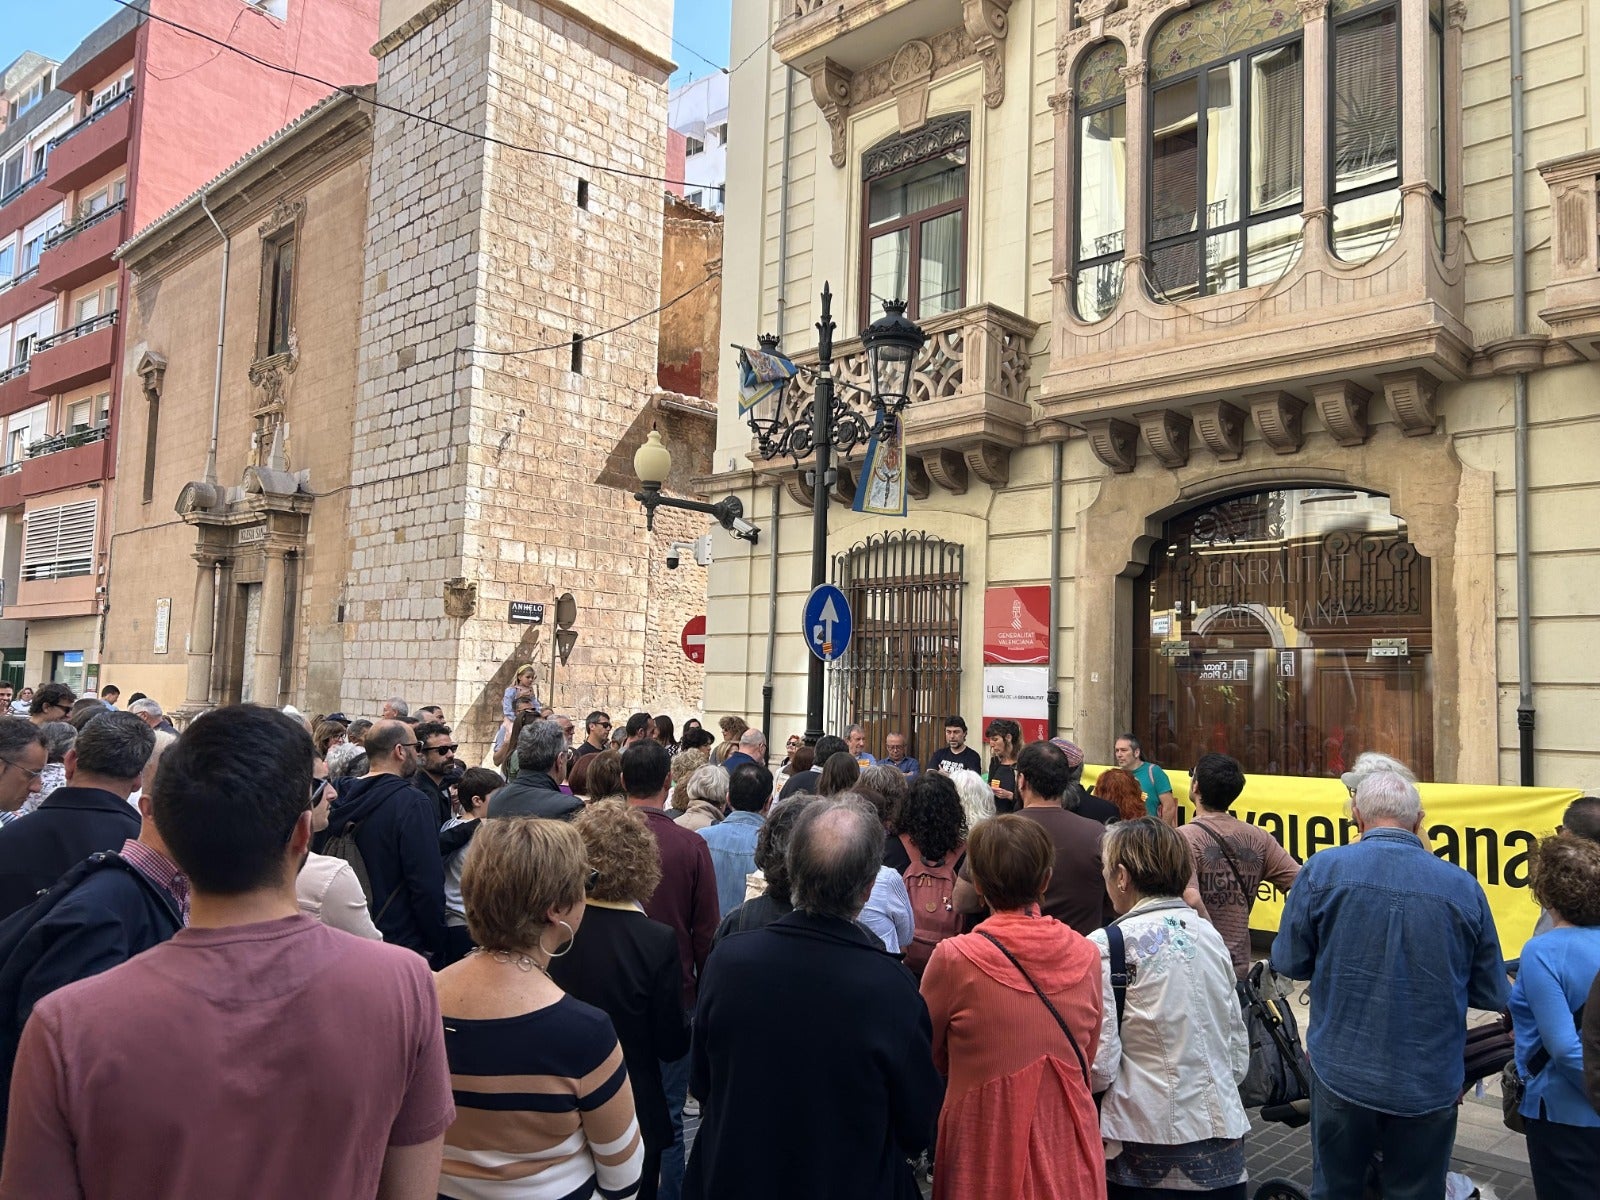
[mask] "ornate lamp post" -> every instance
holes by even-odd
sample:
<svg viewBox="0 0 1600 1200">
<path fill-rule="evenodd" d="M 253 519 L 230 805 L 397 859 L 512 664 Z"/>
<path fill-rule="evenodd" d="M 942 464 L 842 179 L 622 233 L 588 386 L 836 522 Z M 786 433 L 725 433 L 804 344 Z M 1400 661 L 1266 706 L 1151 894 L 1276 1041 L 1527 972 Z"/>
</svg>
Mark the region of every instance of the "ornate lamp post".
<svg viewBox="0 0 1600 1200">
<path fill-rule="evenodd" d="M 652 530 L 655 511 L 659 506 L 709 514 L 735 537 L 757 543 L 760 529 L 743 519 L 742 502 L 734 495 L 715 503 L 670 498 L 663 494 L 662 488 L 671 471 L 672 458 L 658 431 L 651 429 L 645 443 L 635 452 L 633 462 L 636 475 L 640 479 L 641 491 L 633 497 L 646 509 L 648 529 Z"/>
<path fill-rule="evenodd" d="M 825 282 L 821 297 L 821 316 L 818 322 L 818 362 L 811 413 L 785 411 L 781 387 L 774 392 L 774 414 L 765 418 L 758 415 L 759 404 L 750 409 L 747 419 L 764 461 L 787 455 L 796 462 L 813 454 L 812 489 L 813 518 L 811 588 L 826 583 L 828 498 L 836 479 L 832 461 L 835 447 L 846 457 L 882 423 L 898 415 L 907 404 L 917 356 L 928 338 L 924 331 L 904 316 L 906 305 L 901 301 L 885 302 L 885 314 L 862 332 L 861 339 L 868 356 L 872 386 L 870 395 L 871 415 L 845 404 L 836 404 L 836 385 L 832 370 L 833 337 L 836 327 L 831 315 L 831 289 Z M 824 663 L 813 654 L 809 662 L 806 740 L 813 745 L 824 734 Z M 759 340 L 764 350 L 777 351 L 778 337 L 763 334 Z"/>
</svg>

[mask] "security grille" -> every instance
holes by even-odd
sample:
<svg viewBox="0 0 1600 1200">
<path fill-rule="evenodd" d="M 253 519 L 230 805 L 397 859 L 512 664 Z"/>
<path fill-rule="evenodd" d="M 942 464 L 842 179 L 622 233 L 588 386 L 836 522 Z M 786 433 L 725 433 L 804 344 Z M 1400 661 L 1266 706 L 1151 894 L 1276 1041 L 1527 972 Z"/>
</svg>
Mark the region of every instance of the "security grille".
<svg viewBox="0 0 1600 1200">
<path fill-rule="evenodd" d="M 86 575 L 92 573 L 97 510 L 97 499 L 26 512 L 22 577 L 26 580 L 47 580 Z"/>
<path fill-rule="evenodd" d="M 960 710 L 960 642 L 963 594 L 963 547 L 922 532 L 905 531 L 873 536 L 834 558 L 834 582 L 847 594 L 854 618 L 854 633 L 846 655 L 829 669 L 830 730 L 837 732 L 854 722 L 864 725 L 871 751 L 881 755 L 887 733 L 906 733 L 909 752 L 923 762 L 943 741 L 943 718 Z"/>
</svg>

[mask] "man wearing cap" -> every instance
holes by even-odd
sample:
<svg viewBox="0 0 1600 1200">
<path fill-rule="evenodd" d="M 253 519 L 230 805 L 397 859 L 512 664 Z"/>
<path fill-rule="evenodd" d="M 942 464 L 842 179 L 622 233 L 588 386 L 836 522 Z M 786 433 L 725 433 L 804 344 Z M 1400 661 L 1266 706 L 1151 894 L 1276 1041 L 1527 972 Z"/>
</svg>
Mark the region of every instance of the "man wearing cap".
<svg viewBox="0 0 1600 1200">
<path fill-rule="evenodd" d="M 1119 819 L 1119 814 L 1114 805 L 1088 791 L 1081 782 L 1086 753 L 1077 745 L 1064 737 L 1051 738 L 1051 744 L 1060 749 L 1065 756 L 1068 768 L 1068 783 L 1062 795 L 1062 807 L 1105 825 Z"/>
</svg>

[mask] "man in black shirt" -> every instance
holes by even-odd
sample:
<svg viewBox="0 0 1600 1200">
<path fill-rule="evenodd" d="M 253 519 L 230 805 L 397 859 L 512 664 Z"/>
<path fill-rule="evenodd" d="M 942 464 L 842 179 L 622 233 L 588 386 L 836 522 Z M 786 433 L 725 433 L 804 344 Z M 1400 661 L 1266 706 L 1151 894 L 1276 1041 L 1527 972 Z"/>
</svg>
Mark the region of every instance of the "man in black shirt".
<svg viewBox="0 0 1600 1200">
<path fill-rule="evenodd" d="M 957 767 L 963 768 L 982 774 L 982 763 L 978 753 L 966 745 L 967 725 L 961 715 L 950 715 L 945 722 L 946 748 L 940 748 L 930 757 L 928 769 L 947 772 Z"/>
<path fill-rule="evenodd" d="M 612 726 L 608 713 L 597 710 L 591 712 L 586 719 L 586 739 L 576 748 L 575 760 L 606 749 Z"/>
</svg>

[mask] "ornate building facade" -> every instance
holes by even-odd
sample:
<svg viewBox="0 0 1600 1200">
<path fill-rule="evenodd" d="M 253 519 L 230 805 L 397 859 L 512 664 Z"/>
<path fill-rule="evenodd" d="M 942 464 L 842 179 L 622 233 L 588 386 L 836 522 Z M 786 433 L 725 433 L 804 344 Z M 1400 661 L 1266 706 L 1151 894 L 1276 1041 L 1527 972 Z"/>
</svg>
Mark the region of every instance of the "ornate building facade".
<svg viewBox="0 0 1600 1200">
<path fill-rule="evenodd" d="M 1600 656 L 1586 596 L 1600 569 L 1594 458 L 1600 446 L 1599 94 L 1586 67 L 1600 10 L 1591 0 L 1557 0 L 1515 15 L 1522 62 L 1511 63 L 1512 20 L 1465 0 L 1020 0 L 805 0 L 735 10 L 734 61 L 770 42 L 733 81 L 731 141 L 753 149 L 730 163 L 727 257 L 755 265 L 724 288 L 724 333 L 735 343 L 770 328 L 805 366 L 822 283 L 831 282 L 846 331 L 869 323 L 881 298 L 901 297 L 929 335 L 904 418 L 911 502 L 905 523 L 849 512 L 853 463 L 840 468 L 828 551 L 873 631 L 829 674 L 832 712 L 912 733 L 924 755 L 939 742 L 947 705 L 973 719 L 996 703 L 985 683 L 984 610 L 1017 586 L 1049 589 L 1048 723 L 1106 762 L 1117 733 L 1135 730 L 1153 758 L 1181 768 L 1215 748 L 1264 773 L 1335 775 L 1363 749 L 1386 750 L 1438 780 L 1588 784 L 1597 762 L 1580 718 L 1596 695 Z M 733 405 L 722 405 L 713 488 L 735 488 L 778 535 L 712 568 L 707 707 L 757 712 L 767 638 L 778 644 L 772 703 L 780 721 L 802 725 L 806 655 L 798 609 L 809 582 L 809 487 L 802 462 L 761 460 Z M 908 610 L 929 613 L 914 638 L 873 623 L 884 594 L 911 589 Z M 882 546 L 938 545 L 934 568 L 883 555 Z M 839 375 L 866 384 L 861 343 L 843 340 Z M 776 579 L 775 619 L 753 600 Z M 808 383 L 782 401 L 797 412 Z"/>
</svg>

